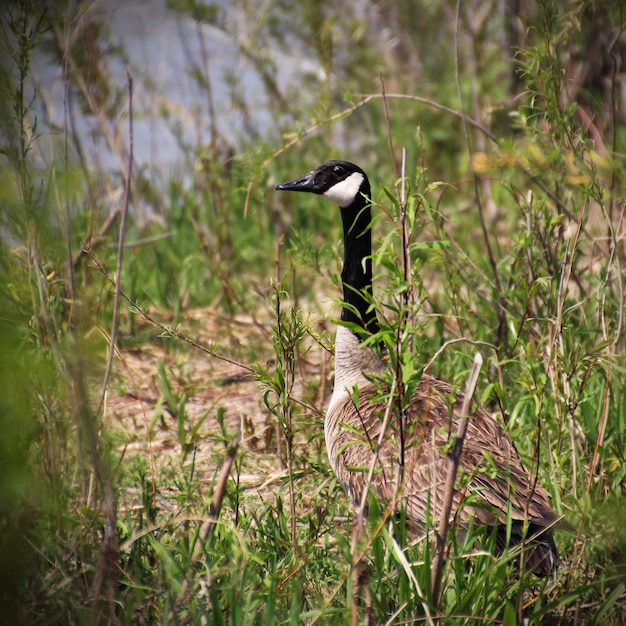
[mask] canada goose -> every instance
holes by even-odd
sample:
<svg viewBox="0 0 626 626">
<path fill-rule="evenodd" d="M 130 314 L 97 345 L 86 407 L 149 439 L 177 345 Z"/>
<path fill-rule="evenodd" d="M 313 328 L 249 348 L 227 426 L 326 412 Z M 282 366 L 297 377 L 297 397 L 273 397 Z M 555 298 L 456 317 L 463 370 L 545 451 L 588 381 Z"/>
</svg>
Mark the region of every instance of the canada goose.
<svg viewBox="0 0 626 626">
<path fill-rule="evenodd" d="M 567 527 L 550 507 L 548 493 L 537 485 L 505 431 L 483 408 L 476 408 L 469 420 L 459 467 L 470 480 L 466 493 L 455 492 L 452 513 L 462 528 L 477 522 L 495 528 L 497 550 L 524 542 L 526 549 L 524 557 L 525 567 L 541 577 L 556 571 L 557 561 L 552 529 L 557 526 Z M 336 336 L 334 389 L 325 417 L 325 436 L 328 454 L 333 470 L 355 505 L 360 503 L 367 475 L 363 469 L 370 467 L 382 425 L 384 406 L 374 400 L 377 394 L 374 384 L 364 375 L 383 371 L 383 363 L 373 350 L 362 345 L 362 339 L 347 325 L 339 325 Z M 378 330 L 377 317 L 371 306 L 372 278 L 371 251 L 371 205 L 369 180 L 362 168 L 345 161 L 328 161 L 296 180 L 276 185 L 277 190 L 309 192 L 323 196 L 340 206 L 344 233 L 344 260 L 342 274 L 344 304 L 340 319 L 370 332 Z M 401 499 L 408 521 L 423 528 L 427 515 L 438 519 L 447 469 L 446 447 L 450 444 L 451 422 L 460 416 L 463 394 L 455 391 L 451 385 L 424 374 L 414 392 L 407 414 Z M 370 489 L 382 504 L 391 502 L 395 494 L 394 477 L 398 463 L 398 427 L 390 420 L 379 453 Z M 511 536 L 506 538 L 507 514 L 512 521 Z M 460 506 L 468 491 L 474 498 Z M 451 416 L 449 407 L 454 396 L 454 410 Z"/>
</svg>

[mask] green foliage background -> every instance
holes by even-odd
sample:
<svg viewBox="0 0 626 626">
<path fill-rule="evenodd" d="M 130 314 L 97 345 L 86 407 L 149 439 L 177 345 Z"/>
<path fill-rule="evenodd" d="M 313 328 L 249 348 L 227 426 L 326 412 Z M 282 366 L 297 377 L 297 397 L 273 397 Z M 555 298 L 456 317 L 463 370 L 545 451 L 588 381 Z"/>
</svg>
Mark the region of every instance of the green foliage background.
<svg viewBox="0 0 626 626">
<path fill-rule="evenodd" d="M 0 202 L 0 495 L 0 612 L 14 623 L 340 623 L 373 619 L 382 623 L 490 623 L 621 624 L 626 622 L 624 495 L 626 484 L 624 313 L 626 134 L 624 9 L 621 3 L 563 2 L 460 2 L 234 3 L 239 22 L 219 5 L 171 1 L 167 7 L 202 27 L 217 28 L 229 38 L 257 76 L 264 97 L 252 105 L 236 71 L 224 77 L 229 105 L 242 121 L 234 136 L 219 127 L 206 58 L 189 65 L 189 75 L 203 101 L 197 113 L 210 126 L 210 139 L 191 144 L 165 97 L 159 114 L 171 128 L 183 158 L 175 173 L 129 161 L 129 84 L 112 80 L 111 65 L 122 63 L 150 89 L 150 69 L 131 58 L 90 4 L 22 0 L 2 7 Z M 463 387 L 477 345 L 488 360 L 479 386 L 481 401 L 504 421 L 518 447 L 576 533 L 556 535 L 563 562 L 556 579 L 542 581 L 515 574 L 510 555 L 497 559 L 475 545 L 490 545 L 479 529 L 462 540 L 451 533 L 441 603 L 432 598 L 429 544 L 407 538 L 401 523 L 390 529 L 374 502 L 362 545 L 350 545 L 349 507 L 329 468 L 324 449 L 322 419 L 329 388 L 328 354 L 336 312 L 327 301 L 339 292 L 340 228 L 337 213 L 314 197 L 277 198 L 272 185 L 304 173 L 329 157 L 355 160 L 369 172 L 374 185 L 376 293 L 389 336 L 401 346 L 395 361 L 409 389 L 428 363 L 437 375 Z M 132 455 L 106 399 L 127 393 L 127 357 L 148 353 L 159 400 L 148 407 L 149 435 L 171 431 L 177 463 L 162 467 L 154 456 Z M 217 368 L 200 383 L 192 364 L 237 362 L 256 384 L 258 418 L 268 429 L 266 448 L 260 451 L 247 431 L 237 449 L 237 410 L 221 390 L 198 417 L 188 408 L 199 387 L 216 388 L 230 377 Z M 47 116 L 32 62 L 39 54 L 64 77 L 64 125 L 60 128 Z M 368 566 L 370 595 L 359 599 L 352 588 L 352 566 L 360 557 Z M 104 170 L 85 148 L 95 138 L 116 157 L 119 170 Z M 210 508 L 221 466 L 231 457 L 233 465 L 219 512 Z M 285 60 L 304 60 L 317 69 L 283 82 Z M 95 124 L 94 138 L 82 136 L 74 122 L 81 115 Z M 279 477 L 268 487 L 246 487 L 245 476 Z M 208 318 L 225 320 L 225 331 L 201 335 Z M 408 235 L 411 266 L 403 265 L 400 242 Z M 243 317 L 250 320 L 246 339 L 234 332 Z"/>
</svg>

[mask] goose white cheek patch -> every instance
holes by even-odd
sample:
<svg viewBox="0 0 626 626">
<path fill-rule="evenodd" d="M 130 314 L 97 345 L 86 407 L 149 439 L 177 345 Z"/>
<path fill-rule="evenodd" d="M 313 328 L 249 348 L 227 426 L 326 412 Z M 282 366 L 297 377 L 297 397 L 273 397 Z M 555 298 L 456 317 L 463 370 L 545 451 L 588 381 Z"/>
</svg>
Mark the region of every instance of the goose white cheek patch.
<svg viewBox="0 0 626 626">
<path fill-rule="evenodd" d="M 358 172 L 354 172 L 344 180 L 334 185 L 323 194 L 324 197 L 342 207 L 347 207 L 353 202 L 359 191 L 364 178 L 363 174 Z"/>
</svg>

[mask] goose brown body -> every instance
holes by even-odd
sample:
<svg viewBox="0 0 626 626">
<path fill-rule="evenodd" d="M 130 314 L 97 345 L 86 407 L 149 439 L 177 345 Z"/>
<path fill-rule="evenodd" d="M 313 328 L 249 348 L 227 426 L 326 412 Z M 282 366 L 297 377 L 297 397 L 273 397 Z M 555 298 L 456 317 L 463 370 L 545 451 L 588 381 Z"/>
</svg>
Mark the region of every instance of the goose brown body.
<svg viewBox="0 0 626 626">
<path fill-rule="evenodd" d="M 352 392 L 343 394 L 333 402 L 326 414 L 325 431 L 329 458 L 334 471 L 355 504 L 360 504 L 365 478 L 364 470 L 375 464 L 371 488 L 382 502 L 392 502 L 397 491 L 405 502 L 407 518 L 418 525 L 431 516 L 438 520 L 448 466 L 447 450 L 454 435 L 456 419 L 460 417 L 463 395 L 447 383 L 424 374 L 412 397 L 405 419 L 403 483 L 398 491 L 398 465 L 401 434 L 396 420 L 389 420 L 379 448 L 378 443 L 386 406 L 376 399 L 381 395 L 369 381 L 359 386 L 357 401 Z M 484 409 L 478 407 L 469 420 L 459 466 L 468 481 L 468 491 L 455 493 L 453 500 L 458 520 L 467 526 L 472 520 L 489 525 L 505 524 L 509 509 L 512 520 L 522 522 L 526 520 L 540 526 L 548 526 L 555 523 L 558 518 L 551 509 L 546 491 L 537 485 L 523 464 L 519 454 L 504 430 Z M 461 507 L 462 501 L 471 495 L 470 503 Z"/>
<path fill-rule="evenodd" d="M 325 416 L 325 436 L 330 465 L 355 505 L 359 505 L 366 485 L 383 506 L 404 507 L 406 519 L 417 528 L 439 518 L 448 464 L 447 454 L 463 404 L 463 395 L 447 383 L 424 374 L 414 392 L 400 427 L 400 416 L 392 414 L 384 421 L 386 406 L 377 399 L 380 395 L 369 375 L 382 372 L 385 366 L 377 355 L 345 324 L 337 330 L 335 357 L 335 387 Z M 556 551 L 552 535 L 553 527 L 566 526 L 550 507 L 548 494 L 531 475 L 505 430 L 487 411 L 478 406 L 470 416 L 459 464 L 460 473 L 464 475 L 465 487 L 454 493 L 452 514 L 462 528 L 481 523 L 496 529 L 496 548 L 501 551 L 506 545 L 525 544 L 524 566 L 538 575 L 547 575 L 556 570 Z M 345 161 L 328 161 L 300 179 L 278 185 L 277 189 L 317 192 L 340 205 L 344 226 L 344 305 L 341 319 L 374 333 L 377 328 L 377 320 L 371 306 L 371 218 L 369 180 L 359 167 Z M 371 483 L 367 483 L 368 469 L 374 467 Z M 508 520 L 512 524 L 508 535 L 506 529 Z M 404 458 L 400 464 L 400 448 Z"/>
</svg>

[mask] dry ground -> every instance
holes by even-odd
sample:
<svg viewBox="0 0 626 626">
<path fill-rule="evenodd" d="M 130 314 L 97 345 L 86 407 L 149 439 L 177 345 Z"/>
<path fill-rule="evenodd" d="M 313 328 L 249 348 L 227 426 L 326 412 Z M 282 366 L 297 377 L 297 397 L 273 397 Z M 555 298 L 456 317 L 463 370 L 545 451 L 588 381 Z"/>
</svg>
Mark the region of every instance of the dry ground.
<svg viewBox="0 0 626 626">
<path fill-rule="evenodd" d="M 167 499 L 167 484 L 181 474 L 192 475 L 199 481 L 199 491 L 205 499 L 211 496 L 214 479 L 222 464 L 227 448 L 241 430 L 238 459 L 241 464 L 235 479 L 250 497 L 272 501 L 278 485 L 285 482 L 287 475 L 281 427 L 263 402 L 264 389 L 261 383 L 236 363 L 249 367 L 260 364 L 273 373 L 275 359 L 269 334 L 270 320 L 240 316 L 228 317 L 212 308 L 203 308 L 183 312 L 184 322 L 176 330 L 203 346 L 218 346 L 216 352 L 235 362 L 227 362 L 191 346 L 176 338 L 162 336 L 158 328 L 153 329 L 152 339 L 133 347 L 122 348 L 118 354 L 116 379 L 110 388 L 107 401 L 107 423 L 115 434 L 117 456 L 126 464 L 140 456 L 148 461 L 150 478 L 157 484 L 160 497 Z M 321 410 L 326 404 L 331 388 L 330 352 L 308 337 L 307 346 L 298 362 L 294 388 L 296 445 L 303 446 L 322 463 L 326 463 Z M 139 320 L 139 332 L 150 331 L 151 323 Z M 175 405 L 167 404 L 166 379 Z M 166 324 L 165 315 L 154 312 L 152 316 Z M 161 502 L 159 506 L 173 507 L 175 502 Z M 299 469 L 312 472 L 300 461 Z M 120 501 L 121 508 L 126 498 L 122 495 Z"/>
</svg>

